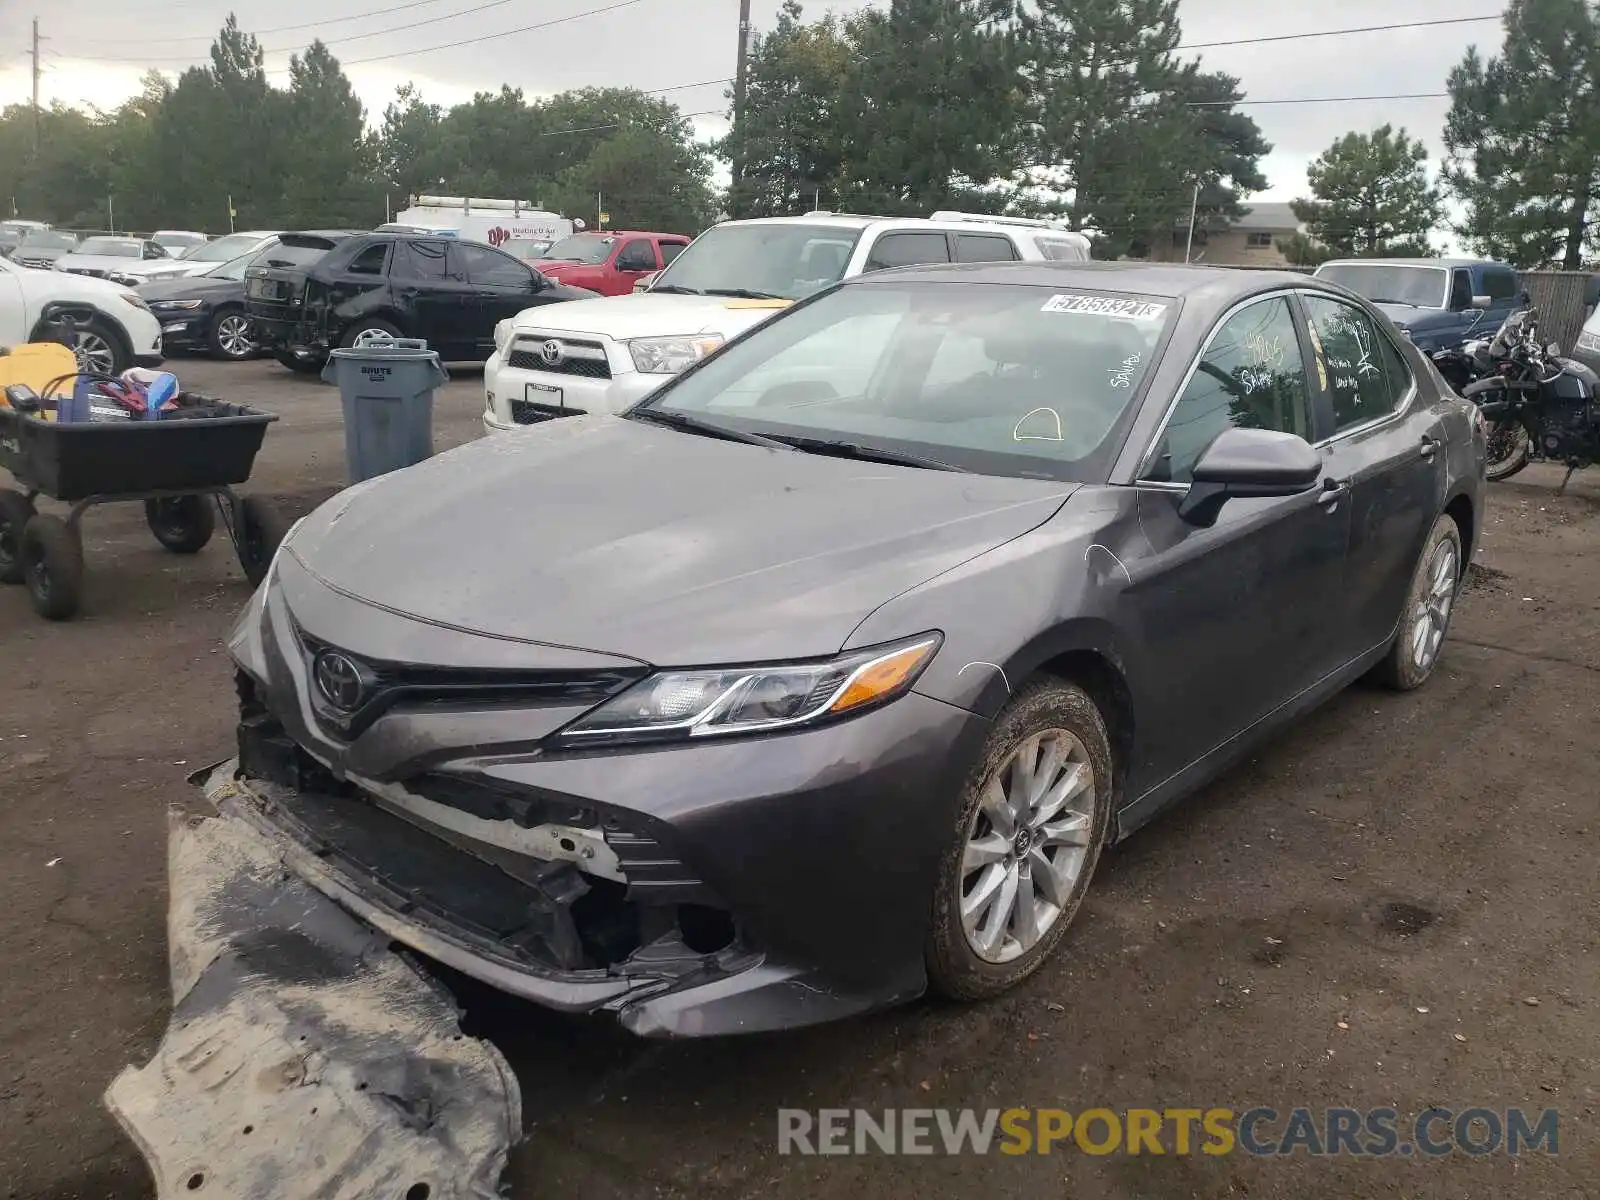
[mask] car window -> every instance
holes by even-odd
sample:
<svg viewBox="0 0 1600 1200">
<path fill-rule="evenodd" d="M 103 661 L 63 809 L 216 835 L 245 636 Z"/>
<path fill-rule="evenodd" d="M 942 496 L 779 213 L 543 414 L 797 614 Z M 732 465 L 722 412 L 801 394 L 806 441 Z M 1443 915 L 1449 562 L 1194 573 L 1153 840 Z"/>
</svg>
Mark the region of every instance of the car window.
<svg viewBox="0 0 1600 1200">
<path fill-rule="evenodd" d="M 447 280 L 447 243 L 440 241 L 400 241 L 395 243 L 390 273 L 392 279 L 426 283 L 441 283 Z"/>
<path fill-rule="evenodd" d="M 837 281 L 844 273 L 860 235 L 858 229 L 841 226 L 759 221 L 747 224 L 729 223 L 713 228 L 691 243 L 657 279 L 653 289 L 658 292 L 678 290 L 711 294 L 733 290 L 763 292 L 780 298 L 799 299 Z"/>
<path fill-rule="evenodd" d="M 346 268 L 347 273 L 357 275 L 382 276 L 389 249 L 388 243 L 378 242 L 366 247 L 354 257 Z"/>
<path fill-rule="evenodd" d="M 1456 268 L 1452 273 L 1450 308 L 1457 310 L 1462 310 L 1470 308 L 1473 295 L 1470 272 L 1462 268 Z"/>
<path fill-rule="evenodd" d="M 1368 300 L 1383 304 L 1400 304 L 1438 309 L 1444 300 L 1448 289 L 1448 274 L 1444 268 L 1416 266 L 1375 260 L 1367 262 L 1339 262 L 1323 264 L 1315 273 L 1316 277 L 1340 284 Z"/>
<path fill-rule="evenodd" d="M 1142 477 L 1151 481 L 1188 483 L 1201 452 L 1223 431 L 1234 426 L 1286 432 L 1309 438 L 1311 429 L 1308 386 L 1299 342 L 1288 300 L 1279 296 L 1253 303 L 1228 317 L 1212 336 L 1170 417 Z"/>
<path fill-rule="evenodd" d="M 1486 268 L 1484 274 L 1485 294 L 1495 300 L 1506 300 L 1515 297 L 1519 289 L 1517 279 L 1514 273 L 1503 268 Z"/>
<path fill-rule="evenodd" d="M 983 262 L 1016 261 L 1019 257 L 1010 239 L 1002 235 L 988 234 L 958 234 L 956 241 L 956 262 Z"/>
<path fill-rule="evenodd" d="M 451 249 L 451 255 L 459 265 L 459 269 L 469 283 L 476 286 L 507 288 L 525 288 L 531 277 L 531 269 L 510 256 L 485 246 L 457 242 Z"/>
<path fill-rule="evenodd" d="M 156 259 L 164 259 L 170 257 L 166 249 L 158 243 L 151 241 L 143 244 L 142 257 L 147 260 Z"/>
<path fill-rule="evenodd" d="M 947 262 L 951 261 L 946 235 L 941 232 L 890 232 L 879 237 L 872 249 L 864 269 L 868 271 L 903 266 Z"/>
<path fill-rule="evenodd" d="M 1043 258 L 1050 261 L 1084 261 L 1085 256 L 1080 245 L 1073 241 L 1063 238 L 1036 237 L 1035 244 Z"/>
<path fill-rule="evenodd" d="M 615 260 L 615 268 L 620 271 L 652 271 L 657 269 L 655 250 L 649 239 L 633 239 L 624 243 Z"/>
<path fill-rule="evenodd" d="M 655 404 L 770 434 L 895 447 L 982 473 L 1104 480 L 1119 429 L 1157 356 L 1176 305 L 1163 298 L 1083 291 L 1067 293 L 1032 285 L 934 286 L 910 281 L 841 288 L 760 327 L 659 392 Z"/>
<path fill-rule="evenodd" d="M 666 241 L 662 240 L 659 244 L 659 250 L 663 266 L 670 264 L 686 247 L 688 242 Z"/>
<path fill-rule="evenodd" d="M 1393 413 L 1410 382 L 1407 372 L 1405 386 L 1398 387 L 1384 360 L 1384 337 L 1366 313 L 1348 304 L 1320 297 L 1306 296 L 1305 301 L 1315 348 L 1326 371 L 1326 388 L 1331 398 L 1336 432 L 1341 432 Z"/>
</svg>

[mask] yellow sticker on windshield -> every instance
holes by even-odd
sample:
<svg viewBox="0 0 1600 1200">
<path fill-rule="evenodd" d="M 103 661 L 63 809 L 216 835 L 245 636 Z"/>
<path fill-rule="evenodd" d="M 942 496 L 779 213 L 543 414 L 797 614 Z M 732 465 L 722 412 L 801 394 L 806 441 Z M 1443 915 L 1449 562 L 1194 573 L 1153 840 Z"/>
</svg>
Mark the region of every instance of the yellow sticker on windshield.
<svg viewBox="0 0 1600 1200">
<path fill-rule="evenodd" d="M 724 307 L 729 310 L 748 309 L 782 309 L 791 305 L 793 301 L 785 299 L 743 299 L 724 302 Z"/>
</svg>

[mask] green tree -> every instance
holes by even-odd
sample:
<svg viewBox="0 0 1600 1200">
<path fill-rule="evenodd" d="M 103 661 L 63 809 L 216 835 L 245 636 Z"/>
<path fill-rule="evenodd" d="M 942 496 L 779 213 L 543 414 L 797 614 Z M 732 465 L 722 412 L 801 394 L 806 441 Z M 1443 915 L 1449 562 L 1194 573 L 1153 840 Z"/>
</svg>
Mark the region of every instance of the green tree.
<svg viewBox="0 0 1600 1200">
<path fill-rule="evenodd" d="M 286 226 L 371 226 L 382 211 L 376 180 L 376 155 L 365 134 L 365 111 L 338 62 L 320 40 L 290 59 L 290 84 L 275 138 L 293 147 L 278 204 L 279 221 Z"/>
<path fill-rule="evenodd" d="M 1310 163 L 1307 176 L 1312 198 L 1292 201 L 1295 214 L 1306 226 L 1309 236 L 1342 256 L 1376 256 L 1429 253 L 1428 238 L 1442 217 L 1440 192 L 1429 183 L 1425 144 L 1386 124 L 1368 134 L 1349 132 Z"/>
<path fill-rule="evenodd" d="M 841 160 L 835 191 L 839 207 L 890 214 L 922 214 L 950 204 L 984 203 L 979 188 L 1016 170 L 1022 160 L 1023 88 L 1011 0 L 891 0 L 887 10 L 865 9 L 845 23 L 853 53 L 836 101 Z"/>
<path fill-rule="evenodd" d="M 681 139 L 638 126 L 627 128 L 600 144 L 589 157 L 564 171 L 553 192 L 560 211 L 568 215 L 589 215 L 603 201 L 610 227 L 696 233 L 711 221 L 715 204 L 709 186 L 710 164 L 704 152 Z"/>
<path fill-rule="evenodd" d="M 1512 0 L 1504 15 L 1505 40 L 1500 57 L 1484 60 L 1473 46 L 1448 78 L 1451 106 L 1444 129 L 1446 182 L 1466 210 L 1458 232 L 1479 252 L 1526 268 L 1554 261 L 1566 269 L 1581 268 L 1585 249 L 1596 247 L 1595 216 L 1600 197 L 1600 75 L 1600 16 L 1591 0 Z"/>
<path fill-rule="evenodd" d="M 1287 237 L 1277 239 L 1277 247 L 1291 265 L 1305 267 L 1315 267 L 1335 256 L 1332 252 L 1303 233 L 1297 232 Z"/>
<path fill-rule="evenodd" d="M 773 30 L 753 40 L 748 59 L 745 109 L 735 125 L 715 149 L 720 156 L 740 165 L 739 181 L 729 190 L 728 210 L 735 217 L 793 214 L 831 201 L 843 160 L 839 134 L 839 102 L 853 52 L 842 24 L 831 15 L 812 23 L 803 22 L 799 0 L 785 0 Z"/>
</svg>

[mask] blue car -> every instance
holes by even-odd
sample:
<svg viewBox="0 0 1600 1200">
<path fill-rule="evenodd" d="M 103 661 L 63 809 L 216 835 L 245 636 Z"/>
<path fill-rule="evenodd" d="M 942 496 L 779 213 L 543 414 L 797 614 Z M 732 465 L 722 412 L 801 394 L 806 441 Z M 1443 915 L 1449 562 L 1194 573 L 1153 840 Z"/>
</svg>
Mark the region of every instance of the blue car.
<svg viewBox="0 0 1600 1200">
<path fill-rule="evenodd" d="M 1469 338 L 1491 335 L 1513 311 L 1528 304 L 1528 296 L 1513 268 L 1499 263 L 1464 259 L 1338 259 L 1320 265 L 1314 277 L 1344 286 L 1372 302 L 1425 352 L 1456 347 Z"/>
</svg>

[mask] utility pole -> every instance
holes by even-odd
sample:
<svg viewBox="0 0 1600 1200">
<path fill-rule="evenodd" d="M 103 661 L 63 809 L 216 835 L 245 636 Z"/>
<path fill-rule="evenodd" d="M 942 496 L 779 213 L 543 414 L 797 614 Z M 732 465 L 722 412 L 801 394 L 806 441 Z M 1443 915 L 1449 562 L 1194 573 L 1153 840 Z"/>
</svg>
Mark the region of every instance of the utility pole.
<svg viewBox="0 0 1600 1200">
<path fill-rule="evenodd" d="M 1200 184 L 1198 179 L 1194 186 L 1186 247 L 1185 260 L 1186 264 L 1190 262 L 1193 248 Z"/>
<path fill-rule="evenodd" d="M 33 149 L 36 156 L 39 148 L 40 132 L 40 96 L 41 64 L 39 22 L 35 17 L 32 22 L 31 58 L 32 62 L 32 104 L 33 126 Z"/>
<path fill-rule="evenodd" d="M 737 131 L 743 118 L 746 98 L 746 86 L 751 0 L 740 0 L 736 68 L 734 87 L 732 126 Z M 743 174 L 742 150 L 736 145 L 736 151 L 730 163 L 731 191 L 736 196 Z"/>
</svg>

